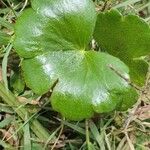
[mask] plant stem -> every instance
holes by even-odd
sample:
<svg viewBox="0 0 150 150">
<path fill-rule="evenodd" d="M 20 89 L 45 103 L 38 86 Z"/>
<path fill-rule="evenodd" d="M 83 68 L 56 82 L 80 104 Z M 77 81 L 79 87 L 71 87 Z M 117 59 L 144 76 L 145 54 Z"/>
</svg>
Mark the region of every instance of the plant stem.
<svg viewBox="0 0 150 150">
<path fill-rule="evenodd" d="M 3 142 L 5 141 L 0 140 L 0 145 L 4 147 L 6 149 L 12 150 L 16 150 L 17 149 L 13 147 L 8 143 Z"/>
<path fill-rule="evenodd" d="M 91 150 L 90 143 L 89 130 L 89 122 L 86 118 L 85 123 L 86 133 L 86 137 L 87 149 L 90 150 Z"/>
<path fill-rule="evenodd" d="M 62 123 L 61 127 L 60 132 L 52 147 L 51 150 L 54 150 L 56 145 L 59 140 L 64 128 L 64 124 Z"/>
<path fill-rule="evenodd" d="M 13 94 L 9 91 L 7 91 L 3 84 L 0 81 L 0 97 L 2 97 L 3 101 L 9 105 L 12 106 L 17 106 L 12 109 L 18 114 L 18 115 L 21 119 L 25 121 L 25 117 L 28 112 L 28 110 L 27 109 L 23 107 L 19 107 L 21 104 Z M 42 140 L 46 140 L 48 139 L 50 135 L 49 134 L 47 130 L 46 132 L 46 129 L 42 126 L 38 120 L 34 119 L 31 122 L 31 126 L 30 126 L 32 130 L 38 138 Z M 15 109 L 17 107 L 20 109 Z"/>
</svg>

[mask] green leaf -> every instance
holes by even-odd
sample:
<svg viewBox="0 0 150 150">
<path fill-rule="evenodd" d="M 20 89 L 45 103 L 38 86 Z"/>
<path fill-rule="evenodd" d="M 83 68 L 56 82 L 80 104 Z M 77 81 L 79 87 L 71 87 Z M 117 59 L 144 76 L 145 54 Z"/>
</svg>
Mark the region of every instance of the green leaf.
<svg viewBox="0 0 150 150">
<path fill-rule="evenodd" d="M 21 74 L 19 72 L 15 72 L 10 79 L 10 86 L 13 88 L 14 92 L 18 93 L 19 95 L 22 91 L 23 93 L 23 91 L 25 87 L 25 83 L 23 79 L 22 78 Z"/>
<path fill-rule="evenodd" d="M 50 52 L 36 57 L 31 59 L 27 59 L 22 62 L 22 66 L 26 82 L 29 87 L 34 91 L 40 94 L 42 94 L 50 89 L 50 88 L 58 78 L 58 82 L 55 87 L 51 99 L 52 105 L 55 110 L 62 113 L 62 115 L 70 119 L 76 120 L 80 120 L 84 118 L 88 118 L 92 116 L 95 112 L 99 113 L 108 112 L 112 111 L 119 107 L 121 108 L 121 103 L 123 103 L 122 105 L 125 109 L 131 106 L 135 102 L 136 98 L 136 92 L 128 86 L 128 83 L 108 67 L 111 65 L 123 75 L 128 78 L 128 68 L 119 60 L 107 54 L 91 51 L 68 51 L 64 52 L 58 51 L 60 52 Z"/>
<path fill-rule="evenodd" d="M 53 86 L 55 82 L 55 85 L 51 98 L 51 102 L 54 109 L 59 112 L 65 117 L 72 120 L 80 120 L 91 117 L 95 113 L 109 112 L 115 110 L 124 110 L 133 105 L 137 98 L 137 94 L 135 90 L 130 87 L 128 83 L 109 67 L 111 65 L 125 77 L 129 78 L 128 74 L 129 72 L 127 66 L 118 59 L 107 54 L 88 50 L 87 48 L 92 36 L 95 25 L 96 18 L 96 14 L 94 6 L 91 0 L 36 0 L 32 0 L 32 8 L 30 8 L 23 13 L 17 21 L 15 28 L 15 37 L 14 46 L 20 57 L 24 58 L 21 64 L 23 73 L 27 86 L 31 88 L 36 93 L 41 95 L 49 91 Z"/>
<path fill-rule="evenodd" d="M 139 85 L 143 85 L 145 80 L 146 75 L 148 70 L 148 64 L 144 61 L 141 59 L 137 59 L 150 53 L 150 29 L 147 23 L 145 22 L 137 16 L 132 15 L 122 16 L 119 12 L 115 10 L 112 10 L 105 13 L 99 13 L 98 16 L 96 25 L 95 30 L 94 37 L 100 46 L 103 51 L 106 51 L 111 54 L 117 57 L 118 57 L 125 63 L 129 66 L 130 70 L 130 74 L 132 81 Z"/>
<path fill-rule="evenodd" d="M 5 33 L 0 31 L 0 46 L 3 45 L 7 45 L 8 44 L 10 40 L 10 36 L 9 35 Z"/>
<path fill-rule="evenodd" d="M 26 10 L 18 20 L 16 25 L 15 36 L 15 40 L 14 45 L 17 51 L 22 57 L 29 58 L 41 53 L 50 51 L 67 50 L 84 50 L 91 39 L 95 24 L 96 20 L 96 14 L 94 6 L 91 0 L 50 0 L 33 0 L 32 3 L 34 10 L 30 8 L 30 9 Z"/>
</svg>

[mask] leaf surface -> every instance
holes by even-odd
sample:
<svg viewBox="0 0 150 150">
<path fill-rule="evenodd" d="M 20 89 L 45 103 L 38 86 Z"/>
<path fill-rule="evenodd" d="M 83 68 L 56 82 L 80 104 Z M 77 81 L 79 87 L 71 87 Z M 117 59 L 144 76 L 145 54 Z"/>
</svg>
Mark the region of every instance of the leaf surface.
<svg viewBox="0 0 150 150">
<path fill-rule="evenodd" d="M 99 13 L 98 16 L 94 34 L 94 37 L 104 52 L 105 51 L 106 51 L 112 55 L 118 57 L 125 63 L 129 66 L 130 70 L 130 74 L 132 81 L 139 85 L 143 85 L 144 84 L 146 75 L 148 71 L 148 64 L 144 61 L 141 59 L 137 59 L 143 56 L 147 56 L 150 52 L 150 30 L 149 25 L 137 16 L 133 15 L 122 16 L 119 12 L 115 10 L 112 10 L 105 13 Z"/>
<path fill-rule="evenodd" d="M 92 51 L 87 48 L 92 36 L 94 30 L 96 19 L 96 15 L 95 8 L 91 0 L 32 0 L 32 7 L 25 11 L 20 18 L 19 18 L 15 27 L 15 38 L 14 45 L 17 52 L 23 59 L 22 64 L 21 64 L 25 80 L 28 86 L 36 93 L 42 95 L 49 91 L 56 82 L 51 98 L 51 102 L 54 109 L 59 112 L 65 117 L 72 120 L 80 120 L 92 117 L 94 113 L 100 113 L 109 112 L 115 110 L 124 110 L 131 106 L 136 102 L 137 94 L 135 90 L 131 88 L 129 84 L 111 69 L 109 65 L 111 65 L 127 78 L 129 78 L 128 72 L 128 67 L 118 59 L 108 54 Z"/>
<path fill-rule="evenodd" d="M 26 82 L 32 90 L 40 94 L 48 91 L 55 81 L 58 79 L 58 82 L 55 87 L 51 99 L 52 105 L 55 110 L 62 113 L 62 115 L 70 119 L 76 120 L 80 120 L 91 117 L 95 113 L 93 112 L 100 113 L 109 112 L 115 110 L 115 109 L 124 110 L 131 106 L 135 103 L 137 97 L 137 93 L 130 87 L 126 81 L 117 75 L 114 71 L 110 69 L 109 65 L 111 65 L 123 75 L 128 78 L 128 68 L 118 59 L 114 57 L 107 54 L 91 51 L 69 51 L 63 52 L 51 52 L 36 57 L 32 59 L 28 59 L 23 61 L 22 65 L 26 81 Z"/>
<path fill-rule="evenodd" d="M 42 53 L 50 51 L 67 50 L 85 50 L 92 36 L 93 31 L 95 26 L 96 18 L 96 14 L 94 6 L 91 0 L 81 0 L 83 1 L 77 0 L 33 0 L 32 5 L 34 9 L 31 8 L 25 11 L 18 20 L 16 26 L 15 36 L 15 40 L 14 45 L 17 51 L 22 57 L 26 58 L 30 58 Z"/>
</svg>

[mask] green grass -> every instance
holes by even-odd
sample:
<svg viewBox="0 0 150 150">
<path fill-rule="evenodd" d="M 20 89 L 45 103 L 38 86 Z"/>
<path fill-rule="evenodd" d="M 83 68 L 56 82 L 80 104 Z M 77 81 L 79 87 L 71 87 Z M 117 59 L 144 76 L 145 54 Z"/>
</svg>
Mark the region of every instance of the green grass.
<svg viewBox="0 0 150 150">
<path fill-rule="evenodd" d="M 57 113 L 52 110 L 48 99 L 48 95 L 40 96 L 37 95 L 27 88 L 24 88 L 24 83 L 20 77 L 20 67 L 19 65 L 20 61 L 11 44 L 14 32 L 14 24 L 17 18 L 26 7 L 30 6 L 30 2 L 27 0 L 1 0 L 0 3 L 0 77 L 4 78 L 0 83 L 0 145 L 7 150 L 15 150 L 19 149 L 24 150 L 60 149 L 65 150 L 128 150 L 146 150 L 150 149 L 150 83 L 148 77 L 145 87 L 145 92 L 140 94 L 140 98 L 133 108 L 125 112 L 117 112 L 109 114 L 105 114 L 95 115 L 92 119 L 79 122 L 72 122 L 64 119 Z M 105 1 L 95 0 L 96 9 L 99 10 L 104 11 L 111 8 L 117 8 L 124 14 L 136 14 L 142 17 L 150 24 L 150 4 L 149 0 L 113 0 Z M 15 80 L 11 80 L 14 74 L 17 74 Z"/>
</svg>

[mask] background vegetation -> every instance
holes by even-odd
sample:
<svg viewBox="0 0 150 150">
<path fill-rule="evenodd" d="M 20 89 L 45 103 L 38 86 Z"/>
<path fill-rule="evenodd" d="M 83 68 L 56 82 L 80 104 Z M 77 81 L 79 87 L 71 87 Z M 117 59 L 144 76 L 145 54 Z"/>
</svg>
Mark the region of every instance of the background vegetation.
<svg viewBox="0 0 150 150">
<path fill-rule="evenodd" d="M 150 86 L 149 73 L 147 76 L 147 81 L 144 88 L 144 92 L 141 93 L 138 101 L 133 108 L 125 112 L 117 112 L 110 114 L 95 115 L 91 120 L 79 122 L 71 122 L 63 118 L 57 113 L 52 110 L 48 98 L 51 93 L 48 93 L 42 96 L 35 95 L 31 90 L 26 87 L 21 75 L 19 65 L 20 61 L 12 46 L 11 42 L 13 39 L 14 29 L 14 25 L 17 18 L 25 8 L 30 7 L 30 1 L 26 0 L 0 0 L 0 81 L 5 84 L 0 84 L 0 145 L 1 145 L 0 149 L 13 150 L 21 149 L 28 150 L 55 149 L 74 150 L 78 149 L 115 150 L 150 150 Z M 94 0 L 97 11 L 103 11 L 112 8 L 117 8 L 123 14 L 137 14 L 150 24 L 150 0 L 106 0 L 108 1 L 100 0 Z M 9 88 L 11 92 L 8 91 Z"/>
</svg>

